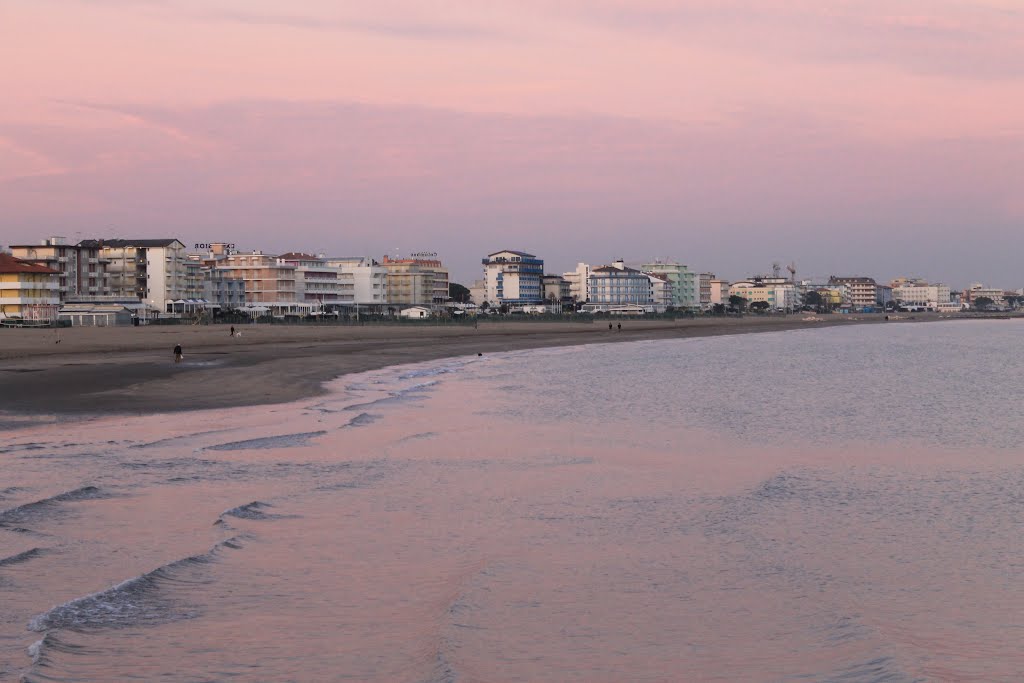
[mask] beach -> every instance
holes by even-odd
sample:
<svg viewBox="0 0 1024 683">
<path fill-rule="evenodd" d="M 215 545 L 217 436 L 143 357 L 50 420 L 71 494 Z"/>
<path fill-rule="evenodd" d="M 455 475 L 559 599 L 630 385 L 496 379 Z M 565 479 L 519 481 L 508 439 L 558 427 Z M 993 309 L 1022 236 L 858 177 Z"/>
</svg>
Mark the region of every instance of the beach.
<svg viewBox="0 0 1024 683">
<path fill-rule="evenodd" d="M 0 411 L 36 414 L 137 414 L 279 403 L 321 394 L 325 381 L 350 373 L 442 358 L 547 347 L 727 335 L 885 322 L 884 315 L 832 316 L 808 321 L 806 315 L 665 320 L 614 320 L 612 331 L 607 320 L 578 323 L 518 321 L 514 322 L 483 322 L 476 328 L 470 325 L 238 325 L 238 337 L 230 337 L 228 325 L 116 327 L 0 330 Z M 172 349 L 178 343 L 184 348 L 184 362 L 173 364 Z"/>
</svg>

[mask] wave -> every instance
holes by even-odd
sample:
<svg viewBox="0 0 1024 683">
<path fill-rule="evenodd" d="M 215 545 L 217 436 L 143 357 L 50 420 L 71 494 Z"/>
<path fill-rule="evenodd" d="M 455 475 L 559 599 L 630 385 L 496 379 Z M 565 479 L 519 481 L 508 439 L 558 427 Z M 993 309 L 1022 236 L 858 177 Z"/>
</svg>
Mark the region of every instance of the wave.
<svg viewBox="0 0 1024 683">
<path fill-rule="evenodd" d="M 0 527 L 5 527 L 23 522 L 42 513 L 46 513 L 60 503 L 109 498 L 111 496 L 94 486 L 86 486 L 11 508 L 0 512 Z"/>
<path fill-rule="evenodd" d="M 0 568 L 4 568 L 25 562 L 43 555 L 48 551 L 45 549 L 36 547 L 26 551 L 4 558 L 0 558 Z"/>
<path fill-rule="evenodd" d="M 309 432 L 274 436 L 225 443 L 207 447 L 207 450 L 224 451 L 266 449 L 307 446 L 310 439 L 326 434 L 325 430 Z"/>
<path fill-rule="evenodd" d="M 364 426 L 371 424 L 379 419 L 379 416 L 373 415 L 369 413 L 363 412 L 354 417 L 341 427 L 342 429 L 347 428 L 354 428 Z"/>
<path fill-rule="evenodd" d="M 252 501 L 252 502 L 232 508 L 221 513 L 218 521 L 224 521 L 223 518 L 229 516 L 241 519 L 258 520 L 274 519 L 284 517 L 281 515 L 271 514 L 263 511 L 264 509 L 273 507 L 272 505 L 259 501 Z"/>
<path fill-rule="evenodd" d="M 126 580 L 112 587 L 66 602 L 32 618 L 27 629 L 38 632 L 60 629 L 79 631 L 94 629 L 114 629 L 162 624 L 198 616 L 199 609 L 174 598 L 164 590 L 165 586 L 197 585 L 210 582 L 201 574 L 204 567 L 212 563 L 225 548 L 236 549 L 241 548 L 240 538 L 234 537 L 217 544 L 205 553 L 184 558 L 161 566 L 147 573 Z"/>
</svg>

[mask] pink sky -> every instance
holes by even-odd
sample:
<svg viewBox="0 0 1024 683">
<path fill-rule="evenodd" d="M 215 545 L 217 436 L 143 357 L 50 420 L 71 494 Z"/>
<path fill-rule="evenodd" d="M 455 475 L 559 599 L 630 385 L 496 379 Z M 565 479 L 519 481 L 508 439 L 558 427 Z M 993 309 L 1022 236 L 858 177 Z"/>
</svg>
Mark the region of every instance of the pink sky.
<svg viewBox="0 0 1024 683">
<path fill-rule="evenodd" d="M 334 2 L 319 0 L 4 0 L 0 10 L 0 131 L 0 243 L 34 241 L 43 236 L 176 236 L 190 243 L 223 239 L 269 251 L 294 248 L 352 255 L 437 250 L 463 281 L 475 277 L 480 256 L 503 247 L 533 251 L 558 272 L 578 261 L 672 257 L 731 278 L 767 269 L 772 260 L 797 260 L 805 274 L 918 275 L 959 285 L 979 279 L 1011 288 L 1024 285 L 1016 263 L 1024 244 L 1024 7 L 1016 0 L 519 0 Z"/>
</svg>

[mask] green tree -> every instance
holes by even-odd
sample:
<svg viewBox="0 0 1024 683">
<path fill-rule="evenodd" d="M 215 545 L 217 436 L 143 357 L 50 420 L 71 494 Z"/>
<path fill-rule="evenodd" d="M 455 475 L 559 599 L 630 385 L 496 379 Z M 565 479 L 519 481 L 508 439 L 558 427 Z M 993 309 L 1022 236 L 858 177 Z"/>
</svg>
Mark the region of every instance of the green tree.
<svg viewBox="0 0 1024 683">
<path fill-rule="evenodd" d="M 750 309 L 755 312 L 762 313 L 767 312 L 770 307 L 769 302 L 765 301 L 757 301 L 750 304 Z"/>
<path fill-rule="evenodd" d="M 721 315 L 725 315 L 726 311 L 726 305 L 719 303 L 717 303 L 712 306 L 712 314 L 720 316 Z"/>
<path fill-rule="evenodd" d="M 803 300 L 805 306 L 817 308 L 821 307 L 823 304 L 823 298 L 820 292 L 812 290 L 806 293 Z"/>
<path fill-rule="evenodd" d="M 729 303 L 730 307 L 738 311 L 743 311 L 746 307 L 748 302 L 745 298 L 738 295 L 731 295 L 729 298 Z"/>
<path fill-rule="evenodd" d="M 465 304 L 470 302 L 470 290 L 465 286 L 451 281 L 449 284 L 449 296 L 452 301 Z"/>
<path fill-rule="evenodd" d="M 991 298 L 983 296 L 973 299 L 973 306 L 979 310 L 986 310 L 992 306 L 994 302 Z"/>
</svg>

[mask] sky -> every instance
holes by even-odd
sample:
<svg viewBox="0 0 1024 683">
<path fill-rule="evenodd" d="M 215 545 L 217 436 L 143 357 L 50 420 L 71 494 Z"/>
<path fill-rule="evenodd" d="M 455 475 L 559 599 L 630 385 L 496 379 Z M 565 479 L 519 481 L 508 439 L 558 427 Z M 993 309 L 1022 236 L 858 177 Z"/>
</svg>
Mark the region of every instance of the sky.
<svg viewBox="0 0 1024 683">
<path fill-rule="evenodd" d="M 576 264 L 668 258 L 732 279 L 769 271 L 773 261 L 796 264 L 799 278 L 831 275 L 918 276 L 960 287 L 976 281 L 1014 289 L 1024 282 L 1024 2 L 1007 0 L 351 0 L 0 0 L 0 244 L 35 242 L 44 237 L 177 237 L 188 244 L 225 240 L 245 249 L 376 256 L 436 251 L 459 282 L 478 278 L 481 258 L 502 248 L 528 251 L 545 259 L 548 272 L 568 271 Z"/>
</svg>

